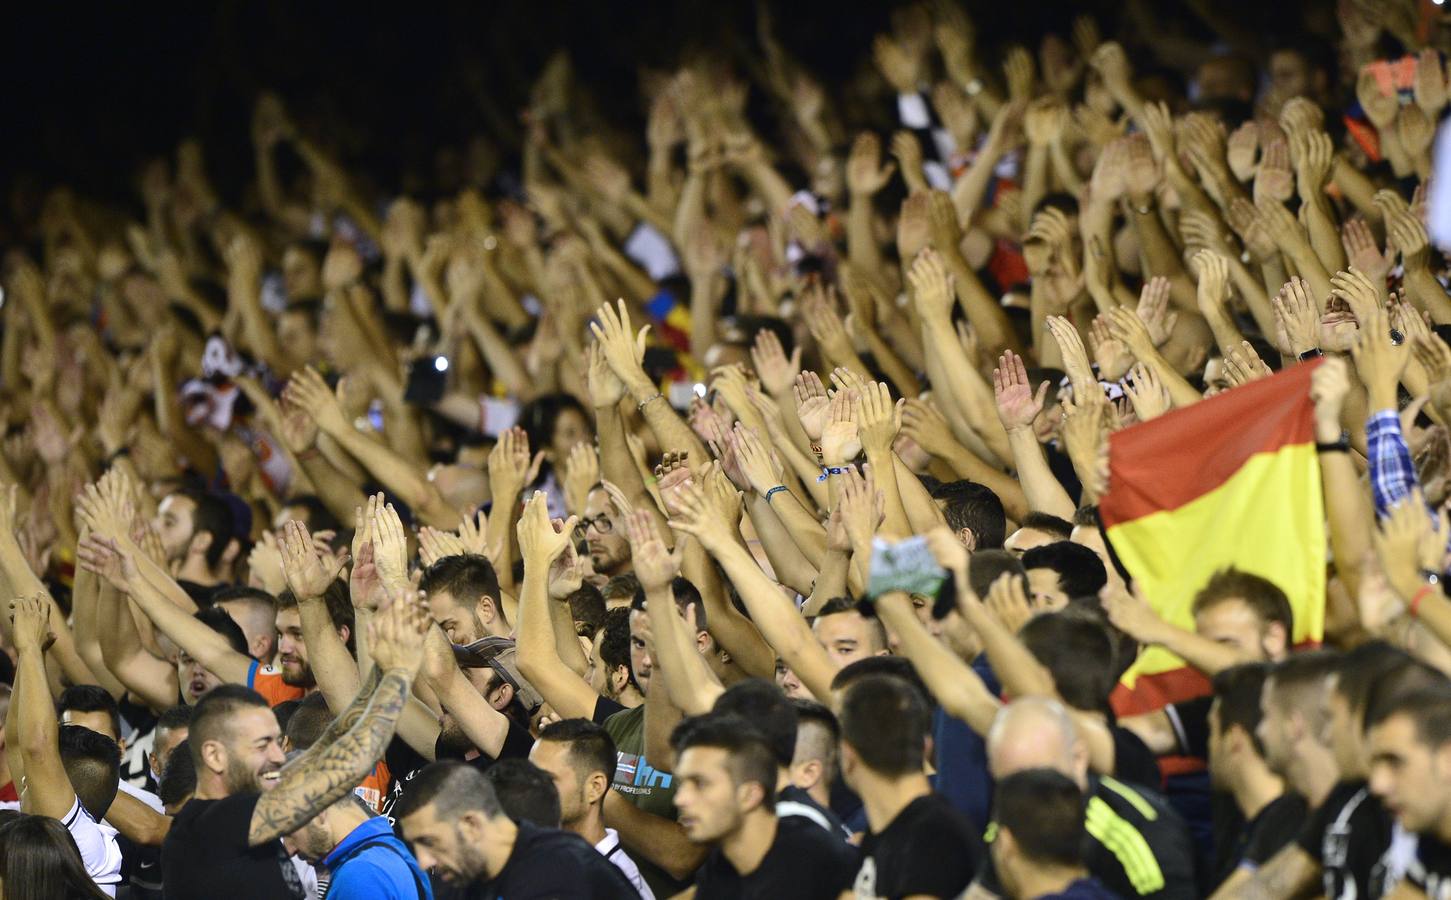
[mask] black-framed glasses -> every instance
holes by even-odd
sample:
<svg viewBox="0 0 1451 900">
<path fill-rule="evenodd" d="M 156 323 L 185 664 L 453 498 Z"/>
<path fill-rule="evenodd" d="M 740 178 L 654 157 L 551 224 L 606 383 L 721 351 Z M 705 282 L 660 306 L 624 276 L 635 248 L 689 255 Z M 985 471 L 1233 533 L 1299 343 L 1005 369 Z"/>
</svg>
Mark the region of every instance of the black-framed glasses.
<svg viewBox="0 0 1451 900">
<path fill-rule="evenodd" d="M 593 518 L 582 518 L 577 523 L 575 531 L 578 536 L 584 537 L 592 525 L 600 534 L 609 534 L 612 529 L 612 522 L 607 513 L 601 513 Z"/>
</svg>

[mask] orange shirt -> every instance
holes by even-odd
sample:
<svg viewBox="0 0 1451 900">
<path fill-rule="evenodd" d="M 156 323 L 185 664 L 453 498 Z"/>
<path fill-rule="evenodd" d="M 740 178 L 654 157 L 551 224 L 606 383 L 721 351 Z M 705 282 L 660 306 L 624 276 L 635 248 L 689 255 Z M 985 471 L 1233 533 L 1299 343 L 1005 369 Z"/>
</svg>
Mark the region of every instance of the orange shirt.
<svg viewBox="0 0 1451 900">
<path fill-rule="evenodd" d="M 391 773 L 386 763 L 380 760 L 369 775 L 365 777 L 359 785 L 354 788 L 354 793 L 364 801 L 377 813 L 381 814 L 384 800 L 387 796 L 391 783 Z"/>
<path fill-rule="evenodd" d="M 269 705 L 273 707 L 290 700 L 301 700 L 307 692 L 304 688 L 287 685 L 283 680 L 281 674 L 270 667 L 264 669 L 258 661 L 254 660 L 249 669 L 247 680 L 247 686 L 262 695 Z"/>
</svg>

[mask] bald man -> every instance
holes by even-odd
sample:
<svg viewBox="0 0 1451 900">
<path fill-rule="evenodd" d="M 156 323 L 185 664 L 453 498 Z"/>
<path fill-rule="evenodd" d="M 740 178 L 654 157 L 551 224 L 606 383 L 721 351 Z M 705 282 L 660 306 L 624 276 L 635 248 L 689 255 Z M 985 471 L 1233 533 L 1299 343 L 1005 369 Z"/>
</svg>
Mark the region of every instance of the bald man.
<svg viewBox="0 0 1451 900">
<path fill-rule="evenodd" d="M 1125 898 L 1141 897 L 1156 900 L 1189 900 L 1197 896 L 1191 841 L 1183 822 L 1166 800 L 1149 789 L 1090 774 L 1088 749 L 1077 731 L 1070 713 L 1057 700 L 1028 696 L 1014 701 L 999 712 L 988 735 L 988 757 L 991 774 L 997 780 L 1031 768 L 1055 770 L 1075 782 L 1086 796 L 1086 827 L 1091 839 L 1085 862 L 1090 873 L 1116 894 Z M 990 863 L 969 892 L 978 896 L 1004 894 Z"/>
</svg>

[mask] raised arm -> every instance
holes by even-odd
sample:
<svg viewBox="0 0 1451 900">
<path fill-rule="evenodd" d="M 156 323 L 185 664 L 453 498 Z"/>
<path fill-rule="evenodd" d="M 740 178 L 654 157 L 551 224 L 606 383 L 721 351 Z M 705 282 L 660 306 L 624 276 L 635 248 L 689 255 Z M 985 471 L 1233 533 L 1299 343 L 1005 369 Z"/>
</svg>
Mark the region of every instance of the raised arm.
<svg viewBox="0 0 1451 900">
<path fill-rule="evenodd" d="M 47 682 L 44 659 L 44 648 L 52 633 L 49 597 L 38 592 L 16 599 L 13 604 L 13 638 L 17 655 L 17 673 L 8 718 L 14 722 L 12 736 L 18 740 L 26 787 L 23 797 L 23 811 L 63 820 L 77 799 L 70 783 L 60 756 L 58 723 Z"/>
<path fill-rule="evenodd" d="M 768 578 L 743 546 L 733 538 L 726 526 L 714 517 L 701 489 L 694 485 L 686 485 L 680 491 L 680 513 L 670 525 L 675 531 L 693 535 L 720 564 L 736 588 L 761 634 L 797 675 L 812 694 L 823 702 L 831 702 L 830 685 L 836 670 L 806 622 L 786 597 L 779 586 Z"/>
<path fill-rule="evenodd" d="M 282 771 L 278 784 L 259 799 L 251 820 L 248 838 L 250 846 L 258 846 L 291 833 L 325 808 L 343 797 L 374 768 L 394 733 L 396 722 L 407 704 L 412 683 L 422 661 L 424 637 L 432 623 L 426 608 L 414 594 L 399 597 L 372 622 L 370 640 L 376 667 L 352 704 L 338 716 L 313 748 Z"/>
</svg>

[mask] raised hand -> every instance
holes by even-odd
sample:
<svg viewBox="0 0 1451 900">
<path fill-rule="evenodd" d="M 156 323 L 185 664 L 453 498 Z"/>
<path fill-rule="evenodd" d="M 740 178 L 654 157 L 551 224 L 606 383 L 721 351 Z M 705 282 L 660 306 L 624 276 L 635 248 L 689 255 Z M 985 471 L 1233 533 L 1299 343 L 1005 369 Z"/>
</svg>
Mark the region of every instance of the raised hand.
<svg viewBox="0 0 1451 900">
<path fill-rule="evenodd" d="M 599 343 L 595 342 L 587 346 L 587 385 L 592 406 L 596 409 L 607 409 L 615 407 L 624 396 L 625 386 L 610 366 Z"/>
<path fill-rule="evenodd" d="M 626 536 L 630 544 L 634 571 L 643 589 L 648 593 L 668 589 L 680 570 L 681 552 L 679 546 L 672 555 L 656 530 L 649 514 L 642 510 L 638 510 L 625 519 Z"/>
<path fill-rule="evenodd" d="M 1271 202 L 1283 203 L 1294 193 L 1294 174 L 1291 169 L 1289 146 L 1284 140 L 1276 140 L 1265 145 L 1262 160 L 1254 184 L 1254 199 L 1256 204 Z"/>
<path fill-rule="evenodd" d="M 582 440 L 571 448 L 569 455 L 563 466 L 563 481 L 562 485 L 566 508 L 574 514 L 581 514 L 587 504 L 588 493 L 599 480 L 600 467 L 598 455 L 593 444 Z"/>
<path fill-rule="evenodd" d="M 1224 358 L 1224 366 L 1227 379 L 1232 387 L 1237 387 L 1270 375 L 1272 371 L 1248 341 L 1241 341 L 1239 346 L 1230 348 L 1230 352 Z"/>
<path fill-rule="evenodd" d="M 1341 413 L 1351 388 L 1348 367 L 1343 357 L 1329 357 L 1312 373 L 1310 395 L 1314 404 L 1315 426 L 1318 440 L 1336 441 L 1341 433 Z"/>
<path fill-rule="evenodd" d="M 427 603 L 413 587 L 407 585 L 387 607 L 377 612 L 369 626 L 369 648 L 375 664 L 384 672 L 404 673 L 410 679 L 416 676 L 423 662 L 426 640 L 432 625 Z"/>
<path fill-rule="evenodd" d="M 341 571 L 341 567 L 330 571 L 315 547 L 311 535 L 301 521 L 294 519 L 283 525 L 280 549 L 284 576 L 290 591 L 300 600 L 322 597 Z"/>
<path fill-rule="evenodd" d="M 1093 373 L 1086 349 L 1078 331 L 1066 318 L 1058 316 L 1047 316 L 1046 321 L 1047 329 L 1058 345 L 1065 369 L 1075 392 L 1095 390 L 1097 385 L 1097 379 Z"/>
<path fill-rule="evenodd" d="M 1134 363 L 1134 358 L 1125 345 L 1111 334 L 1105 318 L 1100 314 L 1094 318 L 1090 325 L 1088 345 L 1098 368 L 1099 377 L 1107 381 L 1116 381 L 1122 377 Z"/>
<path fill-rule="evenodd" d="M 748 483 L 751 490 L 764 497 L 766 492 L 781 483 L 782 470 L 774 463 L 770 452 L 753 432 L 738 421 L 727 439 L 734 454 L 741 474 Z"/>
<path fill-rule="evenodd" d="M 840 466 L 854 458 L 862 449 L 853 407 L 854 400 L 847 391 L 837 391 L 832 397 L 828 408 L 826 422 L 823 428 L 821 442 L 823 464 L 829 466 Z"/>
<path fill-rule="evenodd" d="M 677 509 L 669 523 L 670 527 L 677 532 L 695 537 L 707 551 L 714 552 L 733 540 L 730 529 L 725 522 L 716 517 L 702 487 L 691 482 L 682 485 L 677 495 Z"/>
<path fill-rule="evenodd" d="M 1410 598 L 1423 582 L 1420 572 L 1441 572 L 1448 534 L 1447 513 L 1443 507 L 1434 518 L 1426 515 L 1426 504 L 1418 487 L 1387 511 L 1373 535 L 1376 551 L 1386 576 L 1395 590 L 1404 598 Z"/>
<path fill-rule="evenodd" d="M 1257 122 L 1251 120 L 1244 123 L 1228 136 L 1226 148 L 1227 162 L 1231 171 L 1240 183 L 1249 182 L 1257 170 L 1256 161 L 1260 136 L 1260 128 Z"/>
<path fill-rule="evenodd" d="M 11 604 L 11 615 L 13 639 L 17 650 L 41 652 L 53 642 L 55 638 L 50 627 L 51 603 L 46 593 L 37 593 L 29 596 L 17 597 Z"/>
<path fill-rule="evenodd" d="M 1350 266 L 1364 273 L 1374 283 L 1384 283 L 1387 275 L 1394 263 L 1395 251 L 1390 249 L 1383 253 L 1376 243 L 1373 233 L 1363 217 L 1358 216 L 1345 222 L 1341 230 L 1342 243 Z"/>
<path fill-rule="evenodd" d="M 778 397 L 791 390 L 801 369 L 802 347 L 797 344 L 788 358 L 777 335 L 770 328 L 762 328 L 757 333 L 751 352 L 753 367 L 765 390 L 773 397 Z"/>
<path fill-rule="evenodd" d="M 991 585 L 984 601 L 987 610 L 1011 633 L 1015 634 L 1034 615 L 1027 596 L 1023 578 L 1015 573 L 1007 572 L 999 576 Z"/>
<path fill-rule="evenodd" d="M 1171 401 L 1168 391 L 1155 373 L 1153 369 L 1140 363 L 1134 367 L 1124 385 L 1124 390 L 1132 405 L 1137 419 L 1141 422 L 1149 421 L 1162 415 L 1170 409 Z"/>
<path fill-rule="evenodd" d="M 424 567 L 429 567 L 441 559 L 451 556 L 464 555 L 467 551 L 462 542 L 455 534 L 426 526 L 419 530 L 420 561 Z"/>
<path fill-rule="evenodd" d="M 1299 356 L 1319 347 L 1321 316 L 1311 295 L 1308 283 L 1294 275 L 1272 300 L 1275 316 L 1283 329 L 1290 355 Z"/>
<path fill-rule="evenodd" d="M 85 536 L 79 543 L 76 550 L 76 558 L 79 565 L 84 569 L 104 579 L 119 592 L 125 593 L 129 591 L 129 580 L 135 573 L 134 563 L 129 553 L 122 551 L 113 539 L 104 539 L 93 533 Z"/>
<path fill-rule="evenodd" d="M 961 445 L 956 440 L 945 417 L 926 401 L 920 398 L 912 398 L 907 400 L 902 410 L 902 433 L 927 452 L 940 458 L 944 458 L 961 449 Z"/>
<path fill-rule="evenodd" d="M 1109 333 L 1124 345 L 1135 358 L 1141 361 L 1149 359 L 1156 351 L 1152 338 L 1145 324 L 1134 311 L 1123 307 L 1118 307 L 1105 312 Z"/>
<path fill-rule="evenodd" d="M 950 317 L 953 300 L 952 283 L 945 265 L 934 249 L 927 248 L 919 254 L 908 272 L 908 279 L 916 305 L 923 318 L 937 322 Z"/>
<path fill-rule="evenodd" d="M 623 299 L 618 302 L 618 310 L 607 304 L 601 306 L 595 315 L 598 321 L 590 323 L 590 328 L 599 344 L 607 364 L 628 391 L 648 390 L 652 387 L 642 366 L 650 325 L 645 325 L 637 332 L 633 331 L 628 309 Z"/>
<path fill-rule="evenodd" d="M 1198 281 L 1196 288 L 1197 304 L 1206 317 L 1213 315 L 1227 315 L 1226 305 L 1229 299 L 1228 272 L 1228 264 L 1224 257 L 1211 250 L 1199 250 L 1191 260 L 1197 270 Z M 1164 279 L 1166 288 L 1168 279 Z"/>
<path fill-rule="evenodd" d="M 1334 161 L 1334 143 L 1327 133 L 1317 130 L 1308 130 L 1291 135 L 1291 143 L 1295 165 L 1297 190 L 1303 200 L 1307 201 L 1322 194 Z"/>
<path fill-rule="evenodd" d="M 890 451 L 901 426 L 901 402 L 893 403 L 888 385 L 878 382 L 865 382 L 859 391 L 853 391 L 858 434 L 863 447 L 869 458 L 885 457 Z"/>
<path fill-rule="evenodd" d="M 496 502 L 514 503 L 525 486 L 536 480 L 543 457 L 542 451 L 531 457 L 527 433 L 517 426 L 502 433 L 489 455 L 487 462 L 491 490 Z"/>
<path fill-rule="evenodd" d="M 310 366 L 295 372 L 284 390 L 284 399 L 292 408 L 306 412 L 323 432 L 330 434 L 338 434 L 351 427 L 336 396 L 316 370 Z"/>
<path fill-rule="evenodd" d="M 1049 385 L 1047 381 L 1042 382 L 1035 394 L 1029 382 L 1026 367 L 1021 357 L 1008 350 L 1000 358 L 998 367 L 993 371 L 994 395 L 1000 421 L 1008 431 L 1031 428 L 1036 417 L 1043 409 Z"/>
<path fill-rule="evenodd" d="M 374 554 L 374 562 L 382 588 L 391 594 L 408 582 L 408 553 L 407 540 L 401 520 L 392 503 L 384 504 L 380 500 L 374 506 L 370 528 Z"/>
<path fill-rule="evenodd" d="M 1335 273 L 1331 278 L 1332 294 L 1346 301 L 1363 330 L 1366 317 L 1375 309 L 1382 307 L 1383 295 L 1383 282 L 1378 285 L 1369 280 L 1366 275 L 1352 267 L 1346 271 Z"/>
<path fill-rule="evenodd" d="M 884 519 L 884 494 L 876 488 L 874 477 L 869 471 L 864 477 L 853 468 L 847 469 L 834 513 L 838 518 L 851 549 L 857 552 L 869 552 L 873 536 Z"/>
<path fill-rule="evenodd" d="M 521 554 L 527 566 L 547 567 L 564 552 L 571 539 L 578 518 L 572 516 L 562 524 L 562 530 L 557 530 L 554 522 L 549 518 L 546 494 L 537 490 L 526 504 L 517 526 L 517 536 Z"/>
</svg>

